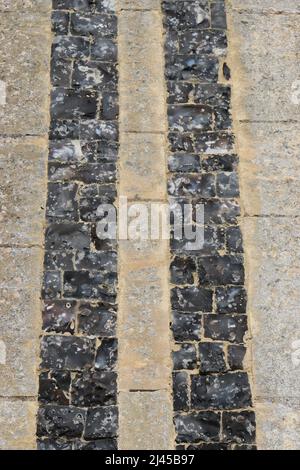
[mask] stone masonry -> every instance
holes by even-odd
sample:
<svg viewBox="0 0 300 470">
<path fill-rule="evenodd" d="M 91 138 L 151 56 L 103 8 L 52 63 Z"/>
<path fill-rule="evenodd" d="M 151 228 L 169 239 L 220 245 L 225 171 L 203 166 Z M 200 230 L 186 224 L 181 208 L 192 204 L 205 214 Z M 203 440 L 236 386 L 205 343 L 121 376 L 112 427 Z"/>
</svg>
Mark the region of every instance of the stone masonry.
<svg viewBox="0 0 300 470">
<path fill-rule="evenodd" d="M 177 450 L 191 452 L 205 450 L 299 449 L 300 436 L 299 389 L 300 382 L 299 263 L 299 218 L 300 0 L 0 0 L 0 378 L 0 450 Z M 118 229 L 125 196 L 129 208 L 149 209 L 155 204 L 166 204 L 174 210 L 167 232 L 171 239 L 127 239 L 123 231 L 117 239 L 100 239 L 97 225 L 105 215 L 99 211 L 99 204 L 110 204 L 118 215 Z M 193 206 L 185 236 L 177 239 L 175 219 L 186 203 Z M 205 243 L 195 249 L 188 235 L 202 227 Z M 204 208 L 203 219 L 198 220 L 197 204 Z"/>
<path fill-rule="evenodd" d="M 38 449 L 115 449 L 118 424 L 116 363 L 117 357 L 116 320 L 117 254 L 115 241 L 99 240 L 96 235 L 97 207 L 104 203 L 114 203 L 116 196 L 116 165 L 118 150 L 118 128 L 117 19 L 111 2 L 98 0 L 94 3 L 87 0 L 54 0 L 52 15 L 53 40 L 51 58 L 51 122 L 49 138 L 48 193 L 46 213 L 45 253 L 43 295 L 43 336 L 41 342 L 41 357 L 39 395 L 40 406 L 37 421 Z"/>
<path fill-rule="evenodd" d="M 169 145 L 168 167 L 169 171 L 168 187 L 171 204 L 200 203 L 204 205 L 204 246 L 196 251 L 189 251 L 189 241 L 172 239 L 171 246 L 172 253 L 171 272 L 172 328 L 174 339 L 173 364 L 173 392 L 177 448 L 192 450 L 252 449 L 255 442 L 255 416 L 253 411 L 249 378 L 245 365 L 247 322 L 246 310 L 247 296 L 244 285 L 245 280 L 242 236 L 238 218 L 240 214 L 238 172 L 238 158 L 234 144 L 230 105 L 230 70 L 226 62 L 227 45 L 225 5 L 223 1 L 194 0 L 176 2 L 165 0 L 163 6 L 166 35 L 165 53 L 166 67 L 165 73 L 168 91 Z"/>
</svg>

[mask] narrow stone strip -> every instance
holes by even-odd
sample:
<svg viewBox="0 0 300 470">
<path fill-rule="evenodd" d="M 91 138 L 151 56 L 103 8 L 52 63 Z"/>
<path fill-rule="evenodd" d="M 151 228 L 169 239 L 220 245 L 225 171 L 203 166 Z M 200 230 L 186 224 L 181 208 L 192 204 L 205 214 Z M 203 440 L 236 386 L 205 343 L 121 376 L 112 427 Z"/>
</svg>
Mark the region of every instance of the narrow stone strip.
<svg viewBox="0 0 300 470">
<path fill-rule="evenodd" d="M 171 269 L 173 321 L 172 330 L 176 344 L 173 354 L 174 375 L 173 380 L 175 423 L 178 449 L 199 450 L 214 450 L 253 449 L 255 442 L 255 417 L 252 407 L 251 393 L 245 358 L 247 333 L 246 294 L 244 283 L 244 268 L 243 245 L 239 222 L 240 211 L 238 173 L 238 158 L 235 152 L 230 109 L 230 70 L 226 63 L 227 40 L 226 35 L 226 18 L 224 1 L 195 0 L 191 1 L 178 1 L 164 0 L 163 5 L 166 36 L 165 52 L 166 56 L 166 78 L 168 82 L 169 155 L 169 193 L 172 204 L 203 203 L 205 217 L 204 246 L 196 251 L 188 251 L 188 240 L 172 240 L 172 258 Z"/>
<path fill-rule="evenodd" d="M 96 236 L 97 208 L 101 203 L 114 203 L 116 195 L 116 164 L 118 145 L 117 44 L 117 18 L 114 12 L 113 2 L 102 0 L 54 0 L 52 16 L 53 40 L 51 63 L 51 121 L 48 178 L 47 222 L 45 238 L 45 271 L 43 291 L 44 306 L 39 395 L 40 404 L 37 422 L 38 448 L 42 450 L 87 450 L 117 449 L 116 439 L 118 427 L 116 366 L 117 352 L 116 327 L 116 298 L 117 264 L 116 241 L 99 240 Z"/>
<path fill-rule="evenodd" d="M 168 283 L 169 249 L 168 241 L 141 241 L 119 240 L 119 315 L 118 328 L 119 350 L 118 375 L 120 420 L 119 449 L 171 449 L 175 446 L 172 418 L 171 385 L 171 353 L 169 327 L 169 287 Z M 166 119 L 162 19 L 160 1 L 146 0 L 139 2 L 120 0 L 118 4 L 119 26 L 120 117 L 119 196 L 126 196 L 131 203 L 142 202 L 149 208 L 151 202 L 166 202 L 166 134 L 167 126 Z"/>
<path fill-rule="evenodd" d="M 40 294 L 42 277 L 43 255 L 42 247 L 46 188 L 46 171 L 49 119 L 49 78 L 51 34 L 50 29 L 50 2 L 27 2 L 15 1 L 0 1 L 0 27 L 1 31 L 0 56 L 0 233 L 0 419 L 0 450 L 27 450 L 36 448 L 36 416 L 37 408 L 39 349 L 39 337 L 41 320 L 40 309 Z"/>
</svg>

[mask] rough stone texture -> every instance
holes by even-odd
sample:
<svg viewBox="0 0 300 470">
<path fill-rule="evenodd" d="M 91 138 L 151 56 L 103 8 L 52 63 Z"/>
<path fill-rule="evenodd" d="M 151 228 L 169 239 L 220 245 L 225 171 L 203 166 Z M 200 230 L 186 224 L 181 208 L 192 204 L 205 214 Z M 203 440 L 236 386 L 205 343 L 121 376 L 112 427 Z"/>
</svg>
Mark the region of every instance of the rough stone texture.
<svg viewBox="0 0 300 470">
<path fill-rule="evenodd" d="M 46 450 L 54 449 L 83 450 L 117 449 L 116 439 L 118 427 L 116 368 L 118 350 L 116 336 L 117 257 L 115 240 L 98 238 L 96 225 L 100 218 L 97 209 L 100 204 L 114 203 L 116 198 L 118 139 L 118 111 L 117 34 L 117 18 L 112 2 L 93 2 L 82 0 L 54 0 L 52 18 L 53 41 L 51 59 L 51 117 L 48 168 L 48 189 L 46 209 L 46 217 L 43 297 L 43 333 L 41 341 L 41 354 L 39 392 L 40 405 L 37 420 L 38 448 Z"/>
<path fill-rule="evenodd" d="M 170 422 L 172 422 L 172 408 L 171 399 L 169 391 L 161 390 L 156 391 L 134 392 L 120 392 L 119 396 L 120 418 L 120 429 L 119 446 L 121 450 L 132 450 L 136 449 L 141 450 L 170 450 L 173 446 L 173 437 L 170 433 Z"/>
<path fill-rule="evenodd" d="M 165 49 L 169 128 L 168 190 L 171 204 L 204 204 L 204 244 L 193 252 L 187 239 L 179 240 L 171 239 L 172 260 L 171 270 L 173 322 L 172 329 L 175 342 L 173 354 L 173 390 L 176 436 L 176 442 L 181 444 L 181 449 L 205 448 L 204 441 L 208 447 L 232 450 L 237 449 L 236 444 L 255 444 L 255 417 L 252 408 L 251 390 L 248 371 L 244 363 L 247 341 L 247 329 L 245 277 L 242 234 L 239 225 L 240 205 L 239 195 L 238 158 L 232 129 L 230 80 L 231 72 L 226 62 L 227 44 L 226 30 L 227 26 L 224 2 L 194 1 L 175 1 L 162 1 L 166 34 Z M 191 228 L 196 228 L 195 216 L 192 212 Z"/>
<path fill-rule="evenodd" d="M 35 448 L 35 433 L 33 432 L 32 425 L 35 421 L 36 411 L 36 405 L 34 402 L 26 401 L 17 401 L 0 398 L 0 425 L 1 429 L 0 444 L 0 448 L 3 450 L 31 450 Z"/>
<path fill-rule="evenodd" d="M 233 90 L 233 114 L 239 148 L 240 162 L 241 195 L 244 208 L 243 230 L 246 259 L 246 269 L 251 331 L 253 338 L 253 350 L 254 398 L 257 417 L 257 443 L 259 449 L 299 449 L 299 321 L 296 312 L 299 305 L 299 269 L 296 261 L 299 256 L 298 192 L 299 178 L 298 150 L 299 146 L 299 94 L 293 84 L 299 77 L 299 1 L 273 1 L 267 0 L 255 3 L 247 1 L 231 0 L 229 14 L 229 33 L 230 53 L 228 63 L 232 70 Z"/>
<path fill-rule="evenodd" d="M 119 342 L 118 379 L 120 394 L 120 430 L 119 439 L 121 449 L 172 449 L 174 444 L 170 394 L 171 390 L 171 366 L 169 330 L 169 294 L 168 279 L 169 249 L 168 242 L 160 239 L 151 241 L 135 240 L 119 241 L 119 288 L 118 297 L 119 309 L 118 338 Z M 166 201 L 166 124 L 162 18 L 161 12 L 147 9 L 157 6 L 157 2 L 139 2 L 139 7 L 144 6 L 147 10 L 139 11 L 128 11 L 134 7 L 134 2 L 119 2 L 119 44 L 120 138 L 119 195 L 128 197 L 132 203 L 141 200 L 150 207 L 150 202 L 158 201 L 162 202 Z"/>
<path fill-rule="evenodd" d="M 40 327 L 40 294 L 42 274 L 42 249 L 46 185 L 45 177 L 46 170 L 47 134 L 49 122 L 49 105 L 48 100 L 49 86 L 50 24 L 50 2 L 42 1 L 35 2 L 25 1 L 0 1 L 1 44 L 0 49 L 2 58 L 0 68 L 1 79 L 5 86 L 5 95 L 1 96 L 0 115 L 0 163 L 1 171 L 0 194 L 0 216 L 1 224 L 0 235 L 1 269 L 0 277 L 1 293 L 1 369 L 0 395 L 7 398 L 1 398 L 0 411 L 1 430 L 0 449 L 35 449 L 35 419 L 36 407 L 34 403 L 37 396 L 38 339 Z"/>
<path fill-rule="evenodd" d="M 46 172 L 45 165 L 46 153 L 47 151 L 44 140 L 40 138 L 27 138 L 22 137 L 17 139 L 11 138 L 0 139 L 0 171 L 6 177 L 1 181 L 0 190 L 0 198 L 1 202 L 0 217 L 1 221 L 0 234 L 0 244 L 41 245 L 42 241 L 43 223 L 45 199 L 44 193 L 45 187 L 45 176 Z"/>
<path fill-rule="evenodd" d="M 2 58 L 0 68 L 1 80 L 6 83 L 6 104 L 0 107 L 0 134 L 15 134 L 44 135 L 48 130 L 48 123 L 49 61 L 49 46 L 50 38 L 49 17 L 47 12 L 41 13 L 30 11 L 23 12 L 17 11 L 12 12 L 8 11 L 1 15 L 0 21 L 3 38 L 0 50 Z M 10 48 L 6 47 L 9 42 Z M 34 88 L 32 85 L 34 80 Z"/>
</svg>

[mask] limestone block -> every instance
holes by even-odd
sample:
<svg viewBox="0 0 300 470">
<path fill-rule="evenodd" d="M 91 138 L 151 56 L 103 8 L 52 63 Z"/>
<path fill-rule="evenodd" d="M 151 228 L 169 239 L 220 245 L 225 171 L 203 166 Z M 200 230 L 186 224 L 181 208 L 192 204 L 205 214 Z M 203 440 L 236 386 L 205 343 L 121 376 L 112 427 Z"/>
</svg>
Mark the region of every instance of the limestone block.
<svg viewBox="0 0 300 470">
<path fill-rule="evenodd" d="M 29 288 L 40 289 L 42 267 L 43 253 L 41 248 L 2 248 L 0 250 L 0 288 L 14 289 Z"/>
<path fill-rule="evenodd" d="M 1 61 L 0 66 L 0 74 L 2 82 L 2 90 L 5 86 L 6 99 L 2 95 L 2 102 L 6 104 L 0 104 L 0 134 L 27 134 L 40 135 L 48 132 L 49 103 L 49 62 L 51 37 L 50 32 L 50 19 L 48 13 L 39 13 L 30 11 L 22 12 L 18 11 L 8 12 L 1 15 L 0 22 L 1 35 L 0 48 Z"/>
<path fill-rule="evenodd" d="M 172 419 L 172 404 L 170 395 L 168 391 L 159 390 L 152 392 L 121 392 L 119 395 L 119 408 L 120 412 L 119 421 L 120 433 L 119 446 L 120 450 L 169 450 L 174 448 L 174 433 Z"/>
<path fill-rule="evenodd" d="M 252 11 L 263 12 L 261 11 L 266 11 L 272 13 L 277 12 L 300 13 L 300 6 L 298 0 L 255 0 L 257 1 L 249 0 L 229 0 L 232 6 L 237 9 L 242 10 L 248 9 Z"/>
<path fill-rule="evenodd" d="M 255 395 L 257 399 L 300 399 L 300 318 L 297 313 L 300 302 L 300 266 L 298 260 L 300 256 L 300 220 L 281 217 L 268 217 L 266 218 L 245 218 L 242 223 L 246 249 L 248 280 L 248 295 L 249 299 L 248 308 L 250 313 L 253 353 L 253 364 L 255 384 Z"/>
<path fill-rule="evenodd" d="M 52 4 L 51 0 L 0 0 L 0 11 L 10 12 L 14 11 L 19 12 L 17 11 L 22 11 L 47 12 L 51 10 Z"/>
<path fill-rule="evenodd" d="M 161 4 L 160 0 L 116 0 L 117 2 L 117 8 L 120 10 L 158 10 L 161 8 Z"/>
<path fill-rule="evenodd" d="M 35 439 L 36 441 L 35 432 L 35 419 L 37 404 L 33 402 L 15 401 L 7 399 L 0 399 L 0 427 L 1 431 L 0 440 L 0 450 L 33 450 L 36 448 Z"/>
<path fill-rule="evenodd" d="M 244 13 L 230 12 L 229 17 L 230 30 L 229 53 L 228 62 L 231 67 L 234 82 L 233 91 L 233 108 L 239 120 L 270 121 L 289 120 L 299 120 L 300 110 L 300 65 L 298 57 L 300 42 L 300 27 L 297 15 L 265 15 L 243 12 Z M 247 60 L 242 59 L 247 56 Z"/>
<path fill-rule="evenodd" d="M 279 403 L 268 402 L 264 403 L 256 403 L 257 437 L 258 450 L 300 450 L 300 418 L 299 409 L 288 403 Z"/>
<path fill-rule="evenodd" d="M 152 390 L 169 387 L 171 365 L 169 335 L 169 315 L 168 256 L 168 241 L 153 242 L 149 241 L 138 243 L 127 241 L 120 241 L 119 250 L 120 269 L 119 284 L 119 321 L 118 332 L 120 340 L 119 345 L 119 390 L 137 389 Z"/>
<path fill-rule="evenodd" d="M 288 215 L 292 216 L 299 215 L 300 179 L 299 153 L 300 135 L 300 125 L 296 123 L 265 123 L 239 123 L 237 130 L 240 158 L 240 181 L 243 204 L 247 215 Z"/>
<path fill-rule="evenodd" d="M 35 244 L 42 245 L 43 239 L 44 211 L 46 194 L 46 172 L 47 144 L 46 140 L 41 138 L 27 138 L 14 139 L 10 138 L 0 139 L 0 240 L 0 244 Z"/>
<path fill-rule="evenodd" d="M 122 175 L 119 185 L 119 192 L 122 196 L 126 196 L 131 199 L 136 199 L 145 200 L 149 199 L 156 200 L 164 199 L 166 192 L 165 176 L 166 170 L 165 152 L 164 148 L 165 144 L 165 136 L 157 134 L 131 134 L 123 133 L 120 138 L 120 152 L 119 156 Z"/>
<path fill-rule="evenodd" d="M 162 34 L 162 27 L 160 15 L 156 12 L 150 11 L 123 11 L 119 18 L 119 65 L 120 79 L 119 85 L 120 99 L 120 130 L 124 132 L 163 132 L 167 130 L 165 108 L 164 73 L 164 65 L 161 40 Z M 141 80 L 133 80 L 139 76 L 145 78 Z"/>
</svg>

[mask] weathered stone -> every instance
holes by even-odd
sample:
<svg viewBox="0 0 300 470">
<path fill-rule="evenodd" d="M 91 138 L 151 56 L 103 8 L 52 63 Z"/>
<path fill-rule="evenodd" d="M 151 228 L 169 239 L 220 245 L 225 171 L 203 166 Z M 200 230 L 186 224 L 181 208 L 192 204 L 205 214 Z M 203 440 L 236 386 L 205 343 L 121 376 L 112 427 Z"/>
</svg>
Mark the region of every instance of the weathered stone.
<svg viewBox="0 0 300 470">
<path fill-rule="evenodd" d="M 113 406 L 108 406 L 106 407 L 89 408 L 87 412 L 86 423 L 84 434 L 84 439 L 97 439 L 114 437 L 117 435 L 118 421 L 118 412 L 117 407 Z"/>
<path fill-rule="evenodd" d="M 215 413 L 210 411 L 200 412 L 201 413 L 193 412 L 188 414 L 182 415 L 179 414 L 175 415 L 175 424 L 177 435 L 176 442 L 196 442 L 200 440 L 205 441 L 211 440 L 213 441 L 218 440 L 219 436 L 220 428 L 220 413 Z"/>
<path fill-rule="evenodd" d="M 222 55 L 226 52 L 227 46 L 227 42 L 225 33 L 220 31 L 201 30 L 195 31 L 185 31 L 179 33 L 179 54 L 209 54 Z"/>
<path fill-rule="evenodd" d="M 172 352 L 173 362 L 173 366 L 174 370 L 191 369 L 195 369 L 197 364 L 197 357 L 195 345 L 186 343 L 187 344 L 182 344 L 177 346 L 176 350 Z"/>
<path fill-rule="evenodd" d="M 42 362 L 40 367 L 47 369 L 53 369 L 80 370 L 87 367 L 91 367 L 94 363 L 95 345 L 95 341 L 91 339 L 78 337 L 62 336 L 57 335 L 55 336 L 45 336 L 42 338 L 41 351 Z"/>
<path fill-rule="evenodd" d="M 169 157 L 168 161 L 169 171 L 173 172 L 186 173 L 192 173 L 200 171 L 200 161 L 199 156 L 191 154 L 187 154 L 177 153 L 179 154 L 174 154 Z"/>
<path fill-rule="evenodd" d="M 19 401 L 0 398 L 0 424 L 1 428 L 0 449 L 5 451 L 10 450 L 18 450 L 22 451 L 27 450 L 34 450 L 36 446 L 36 438 L 35 434 L 36 420 L 36 403 L 29 401 Z"/>
<path fill-rule="evenodd" d="M 172 328 L 175 341 L 181 342 L 184 341 L 192 341 L 199 340 L 201 335 L 201 316 L 196 313 L 187 313 L 173 312 Z"/>
<path fill-rule="evenodd" d="M 165 160 L 164 137 L 156 134 L 134 134 L 126 133 L 120 135 L 120 151 L 119 155 L 122 178 L 120 178 L 120 194 L 125 195 L 132 199 L 138 198 L 145 201 L 149 198 L 154 198 L 160 200 L 164 198 L 166 190 L 165 177 Z"/>
<path fill-rule="evenodd" d="M 11 284 L 8 288 L 1 288 L 0 303 L 1 310 L 0 323 L 2 346 L 3 351 L 2 354 L 0 392 L 1 396 L 11 397 L 35 396 L 37 392 L 37 378 L 36 369 L 38 365 L 38 338 L 40 327 L 39 317 L 40 315 L 40 290 L 41 286 L 32 288 L 23 288 L 20 286 L 14 289 Z M 6 432 L 6 426 L 2 425 L 3 437 Z M 29 422 L 28 425 L 32 431 L 33 422 Z M 16 409 L 20 406 L 16 403 Z M 15 276 L 18 271 L 14 270 Z M 24 431 L 26 435 L 26 425 Z M 8 410 L 10 406 L 8 402 Z M 0 416 L 4 416 L 2 412 Z M 20 416 L 24 416 L 21 412 Z"/>
<path fill-rule="evenodd" d="M 197 312 L 202 312 L 200 311 L 208 312 L 212 311 L 212 293 L 210 290 L 194 286 L 192 287 L 180 288 L 176 288 L 172 289 L 172 307 L 178 311 Z"/>
<path fill-rule="evenodd" d="M 52 57 L 51 62 L 51 85 L 59 87 L 70 87 L 71 83 L 72 63 L 71 60 L 59 58 L 60 57 Z"/>
<path fill-rule="evenodd" d="M 192 406 L 196 409 L 205 409 L 209 408 L 214 409 L 236 409 L 249 407 L 252 403 L 251 398 L 251 393 L 247 373 L 239 372 L 210 376 L 192 376 L 192 389 L 191 394 Z"/>
<path fill-rule="evenodd" d="M 116 273 L 105 272 L 73 271 L 66 271 L 64 274 L 64 286 L 63 286 L 65 298 L 92 299 L 102 300 L 109 302 L 113 302 L 115 297 Z"/>
<path fill-rule="evenodd" d="M 76 316 L 75 311 L 76 304 L 74 301 L 58 300 L 48 300 L 44 301 L 43 318 L 43 330 L 47 332 L 64 333 L 74 333 L 75 325 L 75 320 Z"/>
<path fill-rule="evenodd" d="M 84 409 L 66 406 L 48 405 L 49 406 L 40 407 L 38 412 L 37 421 L 37 434 L 39 437 L 44 436 L 58 437 L 62 436 L 71 437 L 81 437 L 84 427 L 86 412 Z"/>
<path fill-rule="evenodd" d="M 193 84 L 185 82 L 178 82 L 170 81 L 167 83 L 168 89 L 168 93 L 167 102 L 170 104 L 186 103 L 189 102 L 189 97 L 193 89 Z"/>
<path fill-rule="evenodd" d="M 236 172 L 233 172 L 229 173 L 219 173 L 217 176 L 216 186 L 217 190 L 217 195 L 222 198 L 227 197 L 231 198 L 238 197 L 239 195 L 239 189 L 238 176 Z"/>
<path fill-rule="evenodd" d="M 221 372 L 226 370 L 225 358 L 223 345 L 218 343 L 200 343 L 199 346 L 200 368 L 200 373 L 214 373 Z"/>
<path fill-rule="evenodd" d="M 208 257 L 198 258 L 198 263 L 199 269 L 198 271 L 200 282 L 207 285 L 223 285 L 230 284 L 243 285 L 244 281 L 244 275 L 243 258 L 236 256 L 232 256 L 224 255 L 226 256 L 214 257 Z"/>
<path fill-rule="evenodd" d="M 47 211 L 46 212 L 47 216 L 53 221 L 57 220 L 78 220 L 78 204 L 76 200 L 76 194 L 79 186 L 75 183 L 49 183 L 48 186 Z"/>
<path fill-rule="evenodd" d="M 174 284 L 193 284 L 194 280 L 193 274 L 196 270 L 196 266 L 195 261 L 191 258 L 183 258 L 178 256 L 173 259 L 170 267 L 171 271 L 171 282 Z"/>
<path fill-rule="evenodd" d="M 213 155 L 222 155 L 227 154 L 232 152 L 233 148 L 233 135 L 225 133 L 220 133 L 222 132 L 217 133 L 211 132 L 213 133 L 200 133 L 196 135 L 195 148 L 197 152 L 202 153 Z"/>
<path fill-rule="evenodd" d="M 52 31 L 57 35 L 66 35 L 68 34 L 69 24 L 69 15 L 67 12 L 61 11 L 53 11 L 51 16 L 52 24 Z"/>
<path fill-rule="evenodd" d="M 40 138 L 27 137 L 17 138 L 0 138 L 0 170 L 2 175 L 0 193 L 1 203 L 0 218 L 1 222 L 0 235 L 0 243 L 5 245 L 10 244 L 18 244 L 41 245 L 42 239 L 46 185 L 45 174 L 46 143 Z"/>
<path fill-rule="evenodd" d="M 228 442 L 236 442 L 240 444 L 250 444 L 255 442 L 255 416 L 254 412 L 248 411 L 241 412 L 223 412 L 223 439 Z"/>
<path fill-rule="evenodd" d="M 188 411 L 189 407 L 189 375 L 185 372 L 174 372 L 173 375 L 173 403 L 174 411 Z"/>
<path fill-rule="evenodd" d="M 77 249 L 81 250 L 88 249 L 91 241 L 90 228 L 88 225 L 71 223 L 65 222 L 67 223 L 56 223 L 48 225 L 45 238 L 46 248 L 49 250 L 72 250 Z"/>
<path fill-rule="evenodd" d="M 57 88 L 51 92 L 51 115 L 52 119 L 63 119 L 86 118 L 92 118 L 96 117 L 98 95 L 94 92 L 89 90 L 77 90 L 61 88 Z"/>
<path fill-rule="evenodd" d="M 243 370 L 244 366 L 243 365 L 244 357 L 245 359 L 246 350 L 245 346 L 241 345 L 229 345 L 228 348 L 228 363 L 231 370 Z"/>
<path fill-rule="evenodd" d="M 78 372 L 72 381 L 71 396 L 71 403 L 76 406 L 83 406 L 112 405 L 116 404 L 117 393 L 116 372 L 105 372 L 91 371 Z"/>
<path fill-rule="evenodd" d="M 90 44 L 88 39 L 80 37 L 70 36 L 56 36 L 53 41 L 52 50 L 53 57 L 63 59 L 63 58 L 74 59 L 80 59 L 87 58 L 89 55 Z"/>
<path fill-rule="evenodd" d="M 212 315 L 206 315 L 203 317 L 204 325 L 204 334 L 206 338 L 210 338 L 214 340 L 227 341 L 234 343 L 242 343 L 245 335 L 247 331 L 247 317 L 244 315 L 224 315 L 220 316 Z"/>
<path fill-rule="evenodd" d="M 111 62 L 83 61 L 79 61 L 74 63 L 74 69 L 72 77 L 72 85 L 77 87 L 84 88 L 94 88 L 98 90 L 110 89 L 114 89 L 117 84 L 117 78 L 118 76 L 116 66 L 115 64 Z"/>
<path fill-rule="evenodd" d="M 177 29 L 193 29 L 206 28 L 210 26 L 210 17 L 209 13 L 208 2 L 205 0 L 185 1 L 181 2 L 174 2 L 166 0 L 162 4 L 164 15 L 164 20 L 165 24 L 168 28 Z"/>
<path fill-rule="evenodd" d="M 243 287 L 237 286 L 232 287 L 218 287 L 216 290 L 216 307 L 218 313 L 246 313 L 246 309 L 247 297 L 246 291 Z"/>
<path fill-rule="evenodd" d="M 169 179 L 168 186 L 168 191 L 171 196 L 177 196 L 182 197 L 187 196 L 207 198 L 215 197 L 215 179 L 214 175 L 210 174 L 204 174 L 202 175 L 177 175 L 173 176 Z"/>
<path fill-rule="evenodd" d="M 200 57 L 196 55 L 176 55 L 172 63 L 166 67 L 166 75 L 167 79 L 172 80 L 191 80 L 195 79 L 201 82 L 207 82 L 212 83 L 217 82 L 218 77 L 219 63 L 217 58 L 212 56 L 204 56 L 206 55 Z"/>
<path fill-rule="evenodd" d="M 6 85 L 6 102 L 0 107 L 0 133 L 5 135 L 46 135 L 48 131 L 48 107 L 49 80 L 48 61 L 44 57 L 49 57 L 51 36 L 49 16 L 47 12 L 27 11 L 11 11 L 8 4 L 8 10 L 1 17 L 1 29 L 3 36 L 0 48 L 2 58 L 0 68 L 1 79 Z M 34 79 L 34 87 L 31 85 Z"/>
<path fill-rule="evenodd" d="M 73 442 L 69 440 L 67 441 L 64 440 L 59 438 L 55 439 L 49 438 L 38 438 L 37 441 L 37 450 L 46 451 L 64 451 L 73 450 Z"/>
<path fill-rule="evenodd" d="M 67 405 L 69 402 L 69 390 L 71 381 L 71 377 L 70 372 L 66 371 L 56 371 L 54 370 L 49 372 L 41 372 L 39 379 L 39 399 L 41 403 L 55 403 L 61 405 Z"/>
<path fill-rule="evenodd" d="M 61 273 L 58 271 L 45 271 L 44 274 L 42 289 L 42 295 L 43 299 L 56 299 L 61 297 L 62 291 L 62 284 Z"/>
<path fill-rule="evenodd" d="M 96 60 L 100 60 L 110 62 L 115 62 L 117 59 L 117 46 L 115 42 L 113 40 L 105 38 L 95 38 L 94 41 L 91 46 L 91 58 Z"/>
<path fill-rule="evenodd" d="M 167 450 L 172 449 L 174 445 L 174 441 L 172 417 L 172 406 L 170 394 L 167 390 L 155 390 L 157 391 L 131 392 L 120 391 L 118 400 L 120 412 L 119 435 L 119 450 L 149 450 L 153 449 L 162 450 Z M 145 438 L 145 429 L 147 429 L 147 438 Z"/>
<path fill-rule="evenodd" d="M 92 14 L 94 15 L 79 13 L 72 13 L 71 18 L 70 25 L 71 33 L 77 35 L 88 36 L 89 34 L 94 35 L 98 37 L 114 37 L 117 32 L 117 20 L 116 16 L 112 15 L 102 15 Z"/>
<path fill-rule="evenodd" d="M 106 338 L 101 341 L 101 345 L 97 348 L 95 363 L 95 368 L 99 370 L 110 370 L 116 367 L 117 358 L 117 354 L 118 340 L 111 338 L 106 339 Z"/>
<path fill-rule="evenodd" d="M 216 1 L 211 4 L 211 24 L 212 28 L 222 29 L 226 29 L 227 27 L 226 15 L 225 8 L 225 2 L 220 1 Z"/>
<path fill-rule="evenodd" d="M 169 106 L 168 111 L 169 129 L 172 131 L 187 132 L 191 131 L 210 130 L 212 129 L 212 113 L 210 109 L 202 105 L 178 105 L 174 106 Z"/>
<path fill-rule="evenodd" d="M 116 314 L 115 309 L 111 307 L 107 308 L 103 306 L 93 305 L 85 303 L 80 305 L 78 313 L 78 329 L 80 333 L 86 334 L 90 336 L 105 337 L 110 337 L 115 336 L 116 332 Z"/>
</svg>

